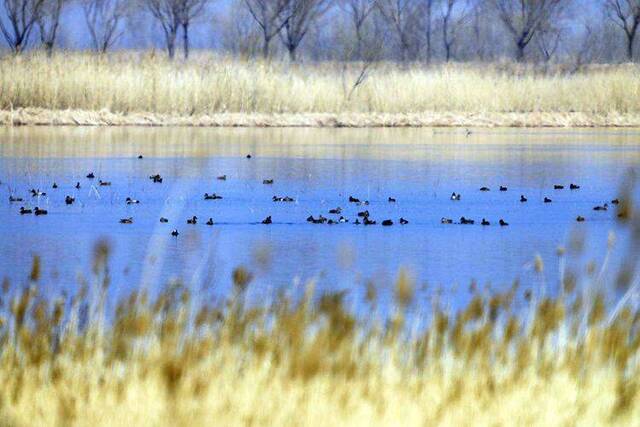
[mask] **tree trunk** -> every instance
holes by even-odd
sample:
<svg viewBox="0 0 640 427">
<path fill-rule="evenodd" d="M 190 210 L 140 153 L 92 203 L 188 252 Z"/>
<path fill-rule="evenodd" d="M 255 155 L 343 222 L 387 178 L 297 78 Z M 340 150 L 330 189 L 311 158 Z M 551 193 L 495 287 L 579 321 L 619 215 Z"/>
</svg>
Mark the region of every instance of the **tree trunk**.
<svg viewBox="0 0 640 427">
<path fill-rule="evenodd" d="M 265 60 L 269 58 L 270 52 L 270 39 L 265 35 L 264 34 L 262 50 L 263 57 Z"/>
<path fill-rule="evenodd" d="M 296 62 L 297 58 L 297 55 L 296 50 L 297 46 L 291 44 L 287 46 L 289 54 L 289 58 L 291 62 Z"/>
<path fill-rule="evenodd" d="M 633 62 L 634 52 L 634 45 L 635 33 L 633 34 L 628 34 L 627 37 L 627 58 L 629 62 Z"/>
<path fill-rule="evenodd" d="M 54 43 L 49 41 L 48 41 L 43 45 L 45 45 L 45 49 L 47 57 L 50 58 L 53 56 Z"/>
<path fill-rule="evenodd" d="M 187 23 L 183 24 L 183 40 L 184 58 L 185 60 L 189 58 L 189 25 L 190 24 Z"/>
<path fill-rule="evenodd" d="M 525 53 L 524 51 L 526 46 L 527 45 L 520 42 L 519 41 L 516 45 L 516 61 L 519 62 L 523 62 L 525 58 Z"/>
</svg>

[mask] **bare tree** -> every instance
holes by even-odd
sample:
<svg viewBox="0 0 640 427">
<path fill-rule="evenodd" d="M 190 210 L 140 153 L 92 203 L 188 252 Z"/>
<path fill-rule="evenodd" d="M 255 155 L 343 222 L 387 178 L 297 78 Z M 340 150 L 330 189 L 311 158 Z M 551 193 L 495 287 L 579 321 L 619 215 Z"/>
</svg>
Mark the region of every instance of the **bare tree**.
<svg viewBox="0 0 640 427">
<path fill-rule="evenodd" d="M 64 6 L 70 2 L 67 0 L 46 0 L 42 11 L 37 18 L 37 23 L 40 35 L 41 42 L 45 49 L 48 56 L 52 55 L 60 22 L 60 19 Z"/>
<path fill-rule="evenodd" d="M 261 30 L 263 41 L 262 54 L 265 59 L 269 57 L 271 40 L 282 30 L 287 21 L 288 4 L 290 0 L 243 0 L 251 15 Z"/>
<path fill-rule="evenodd" d="M 424 22 L 425 37 L 426 51 L 426 59 L 427 63 L 431 62 L 433 54 L 432 42 L 433 34 L 433 11 L 436 1 L 437 0 L 423 0 Z"/>
<path fill-rule="evenodd" d="M 551 60 L 559 48 L 562 38 L 562 28 L 549 24 L 548 23 L 540 28 L 535 38 L 536 44 L 544 62 L 547 63 Z"/>
<path fill-rule="evenodd" d="M 607 16 L 619 27 L 623 29 L 627 40 L 626 52 L 628 61 L 633 61 L 634 51 L 634 43 L 638 28 L 640 24 L 640 0 L 605 0 L 604 5 Z"/>
<path fill-rule="evenodd" d="M 442 27 L 443 45 L 445 53 L 445 59 L 448 63 L 452 56 L 452 49 L 456 41 L 456 33 L 458 28 L 467 18 L 467 10 L 463 0 L 445 0 L 442 13 Z"/>
<path fill-rule="evenodd" d="M 377 0 L 343 0 L 338 4 L 341 8 L 349 17 L 353 26 L 356 38 L 355 55 L 355 59 L 362 59 L 363 53 L 364 33 L 363 35 L 364 25 L 376 6 Z"/>
<path fill-rule="evenodd" d="M 525 54 L 525 49 L 545 22 L 554 20 L 558 18 L 570 0 L 490 0 L 498 12 L 498 16 L 512 36 L 516 49 L 516 58 L 519 62 L 524 60 Z"/>
<path fill-rule="evenodd" d="M 182 24 L 182 0 L 143 0 L 146 7 L 153 17 L 159 22 L 164 34 L 166 48 L 170 59 L 174 59 L 175 55 L 176 41 L 177 34 L 179 29 Z"/>
<path fill-rule="evenodd" d="M 321 16 L 326 12 L 331 5 L 331 0 L 288 0 L 285 12 L 286 17 L 282 31 L 280 32 L 282 41 L 289 53 L 290 60 L 295 62 L 296 58 L 297 49 L 307 33 L 311 25 Z"/>
<path fill-rule="evenodd" d="M 45 0 L 2 0 L 2 3 L 7 23 L 0 17 L 0 31 L 3 35 L 5 40 L 13 53 L 17 54 L 21 53 L 28 44 L 32 30 L 42 12 Z"/>
<path fill-rule="evenodd" d="M 180 14 L 180 21 L 183 32 L 183 48 L 184 58 L 188 60 L 190 48 L 189 32 L 190 26 L 193 20 L 196 19 L 202 15 L 209 1 L 210 0 L 179 0 Z"/>
<path fill-rule="evenodd" d="M 419 26 L 420 11 L 420 2 L 417 0 L 379 0 L 377 4 L 378 9 L 385 20 L 391 27 L 398 37 L 401 53 L 401 58 L 403 62 L 408 60 L 412 43 L 415 39 L 415 35 Z"/>
<path fill-rule="evenodd" d="M 82 7 L 84 12 L 85 20 L 91 39 L 94 50 L 102 54 L 107 52 L 118 40 L 122 36 L 124 32 L 121 27 L 121 23 L 127 14 L 127 0 L 83 0 Z"/>
</svg>

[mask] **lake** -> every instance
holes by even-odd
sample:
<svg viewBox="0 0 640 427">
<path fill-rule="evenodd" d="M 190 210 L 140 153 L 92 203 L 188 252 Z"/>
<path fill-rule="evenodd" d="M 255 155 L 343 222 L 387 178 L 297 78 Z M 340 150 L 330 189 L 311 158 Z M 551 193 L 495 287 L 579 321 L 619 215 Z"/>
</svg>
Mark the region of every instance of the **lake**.
<svg viewBox="0 0 640 427">
<path fill-rule="evenodd" d="M 242 264 L 255 274 L 251 297 L 260 300 L 281 289 L 297 292 L 313 279 L 318 290 L 348 290 L 356 302 L 370 280 L 378 286 L 383 300 L 389 301 L 397 271 L 404 268 L 419 282 L 419 296 L 427 298 L 436 293 L 452 304 L 462 303 L 471 282 L 504 290 L 516 280 L 529 287 L 538 285 L 542 279 L 553 293 L 559 278 L 557 249 L 575 234 L 586 237 L 586 247 L 572 259 L 578 265 L 604 260 L 609 232 L 618 235 L 618 247 L 625 248 L 625 233 L 616 220 L 616 211 L 609 201 L 617 197 L 626 174 L 640 162 L 640 130 L 564 130 L 475 129 L 469 134 L 461 129 L 256 129 L 162 128 L 0 128 L 0 276 L 19 284 L 26 283 L 34 253 L 42 256 L 44 287 L 53 292 L 76 289 L 79 277 L 90 277 L 92 250 L 97 240 L 106 239 L 113 248 L 110 269 L 113 294 L 124 294 L 143 282 L 150 287 L 177 277 L 196 290 L 205 288 L 220 296 L 229 291 L 231 270 Z M 305 220 L 311 215 L 339 219 L 328 210 L 340 207 L 349 224 L 312 224 Z M 46 208 L 48 216 L 19 215 L 20 206 Z M 368 210 L 376 225 L 354 225 L 358 212 Z M 533 259 L 538 253 L 545 262 L 544 279 L 533 270 Z M 441 224 L 442 217 L 458 222 L 462 216 L 476 220 L 474 225 Z M 347 202 L 350 196 L 369 201 L 367 206 Z M 204 192 L 221 195 L 221 200 L 204 200 Z M 273 202 L 273 196 L 294 198 L 294 202 Z M 155 184 L 148 176 L 160 173 L 164 182 Z M 611 204 L 608 211 L 593 211 L 594 205 Z M 47 196 L 31 197 L 31 188 L 46 192 Z M 139 200 L 140 204 L 126 205 L 127 196 Z M 462 195 L 460 201 L 449 200 L 453 191 Z M 24 198 L 24 202 L 9 203 L 9 196 Z M 186 224 L 192 215 L 199 217 L 196 225 Z M 65 196 L 76 198 L 73 205 L 65 205 Z M 132 217 L 133 224 L 120 224 L 120 219 Z M 392 219 L 394 226 L 382 227 L 384 219 Z M 568 190 L 571 183 L 579 184 L 580 190 Z M 99 180 L 112 182 L 110 186 L 99 186 Z M 563 184 L 566 189 L 554 190 L 554 184 Z M 273 224 L 260 223 L 271 215 Z M 85 176 L 92 171 L 96 176 L 92 181 Z M 409 221 L 405 226 L 398 223 L 401 217 Z M 485 217 L 492 225 L 479 225 Z M 497 225 L 503 218 L 510 226 Z M 492 191 L 478 191 L 484 185 Z M 210 217 L 215 225 L 205 225 Z"/>
</svg>

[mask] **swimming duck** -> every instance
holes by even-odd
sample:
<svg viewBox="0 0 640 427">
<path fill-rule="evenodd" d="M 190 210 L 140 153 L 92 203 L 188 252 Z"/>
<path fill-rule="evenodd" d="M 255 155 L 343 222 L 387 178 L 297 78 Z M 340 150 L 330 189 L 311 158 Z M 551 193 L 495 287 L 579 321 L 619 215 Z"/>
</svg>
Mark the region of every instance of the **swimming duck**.
<svg viewBox="0 0 640 427">
<path fill-rule="evenodd" d="M 174 237 L 175 237 L 179 236 L 179 232 L 175 229 L 171 231 L 171 235 Z"/>
<path fill-rule="evenodd" d="M 475 224 L 475 221 L 471 219 L 468 219 L 464 217 L 461 217 L 460 219 L 460 223 L 463 224 L 470 225 Z"/>
<path fill-rule="evenodd" d="M 206 225 L 210 226 L 214 225 L 213 219 L 211 218 L 210 217 L 206 223 Z"/>
<path fill-rule="evenodd" d="M 597 206 L 592 209 L 595 211 L 607 211 L 608 209 L 608 205 L 606 202 L 605 204 L 601 206 Z"/>
<path fill-rule="evenodd" d="M 39 207 L 35 207 L 34 210 L 34 214 L 37 216 L 43 215 L 47 215 L 48 213 L 48 211 L 44 209 L 40 209 Z"/>
<path fill-rule="evenodd" d="M 393 225 L 393 221 L 389 219 L 385 220 L 382 221 L 382 226 L 391 226 Z"/>
<path fill-rule="evenodd" d="M 572 183 L 571 182 L 570 187 L 571 190 L 575 190 L 580 189 L 580 186 Z"/>
<path fill-rule="evenodd" d="M 544 199 L 544 203 L 552 203 L 552 200 L 550 198 L 546 197 Z"/>
<path fill-rule="evenodd" d="M 138 155 L 137 159 L 138 158 L 139 159 L 143 159 L 143 155 Z"/>
<path fill-rule="evenodd" d="M 262 224 L 269 225 L 267 224 L 272 224 L 272 218 L 271 216 L 267 216 L 262 222 Z"/>
<path fill-rule="evenodd" d="M 281 197 L 277 196 L 273 196 L 272 199 L 275 202 L 293 202 L 296 200 L 288 196 Z"/>
<path fill-rule="evenodd" d="M 521 195 L 520 198 L 520 202 L 523 203 L 527 202 L 529 200 L 523 195 Z"/>
<path fill-rule="evenodd" d="M 490 226 L 490 222 L 488 221 L 484 218 L 483 218 L 481 222 L 481 225 L 486 226 Z"/>
<path fill-rule="evenodd" d="M 490 190 L 490 188 L 486 187 L 482 187 L 481 186 L 480 191 L 485 192 L 491 191 Z"/>
<path fill-rule="evenodd" d="M 611 200 L 611 204 L 616 205 L 618 205 L 620 203 L 619 199 L 616 198 L 616 199 Z"/>
<path fill-rule="evenodd" d="M 399 221 L 399 222 L 401 225 L 405 225 L 409 223 L 409 221 L 405 219 L 402 216 Z"/>
<path fill-rule="evenodd" d="M 33 197 L 37 197 L 46 196 L 46 193 L 39 190 L 33 189 L 30 190 L 30 191 Z"/>
<path fill-rule="evenodd" d="M 321 215 L 316 219 L 312 215 L 307 218 L 307 222 L 309 222 L 315 224 L 321 224 L 329 221 L 327 219 Z"/>
<path fill-rule="evenodd" d="M 9 202 L 11 203 L 18 202 L 23 202 L 23 198 L 10 196 L 9 198 Z"/>
<path fill-rule="evenodd" d="M 120 219 L 119 223 L 124 224 L 132 224 L 133 222 L 133 218 L 131 217 L 126 218 Z"/>
<path fill-rule="evenodd" d="M 187 220 L 187 224 L 191 224 L 193 225 L 197 224 L 197 217 L 195 216 L 191 216 L 193 217 Z"/>
<path fill-rule="evenodd" d="M 140 203 L 139 200 L 133 199 L 129 197 L 127 197 L 126 200 L 126 204 L 129 205 L 134 204 L 138 204 Z"/>
<path fill-rule="evenodd" d="M 332 219 L 329 219 L 327 222 L 328 225 L 334 225 L 338 223 Z"/>
<path fill-rule="evenodd" d="M 252 157 L 252 155 L 251 154 L 247 154 L 246 157 L 247 159 L 251 159 Z"/>
<path fill-rule="evenodd" d="M 217 180 L 226 181 L 227 177 L 226 173 L 225 175 L 218 176 L 217 179 Z"/>
<path fill-rule="evenodd" d="M 458 193 L 453 192 L 450 198 L 453 201 L 460 201 L 461 199 L 461 194 L 456 194 Z"/>
<path fill-rule="evenodd" d="M 356 198 L 352 197 L 354 196 L 349 196 L 349 203 L 360 203 L 360 200 Z"/>
<path fill-rule="evenodd" d="M 214 193 L 210 195 L 207 193 L 205 193 L 204 196 L 204 200 L 215 200 L 222 199 L 222 196 L 220 196 Z"/>
<path fill-rule="evenodd" d="M 448 218 L 442 217 L 441 220 L 441 224 L 453 224 L 453 220 Z"/>
<path fill-rule="evenodd" d="M 348 223 L 349 221 L 348 219 L 342 216 L 341 216 L 338 221 L 340 223 Z"/>
<path fill-rule="evenodd" d="M 368 210 L 364 210 L 366 211 L 358 212 L 357 215 L 358 217 L 362 217 L 366 218 L 370 215 Z"/>
<path fill-rule="evenodd" d="M 388 197 L 388 202 L 391 203 L 396 203 L 396 199 L 391 197 Z"/>
<path fill-rule="evenodd" d="M 32 210 L 31 209 L 27 209 L 23 207 L 20 208 L 20 213 L 21 215 L 32 214 Z"/>
<path fill-rule="evenodd" d="M 99 186 L 111 186 L 111 182 L 99 180 Z"/>
<path fill-rule="evenodd" d="M 556 190 L 560 190 L 564 189 L 564 185 L 556 185 L 558 184 L 554 185 L 554 189 Z"/>
<path fill-rule="evenodd" d="M 342 210 L 339 206 L 338 208 L 332 209 L 329 210 L 329 213 L 332 214 L 341 214 L 342 212 Z"/>
<path fill-rule="evenodd" d="M 163 217 L 162 217 L 159 219 L 160 223 L 168 223 L 169 220 L 167 218 Z"/>
<path fill-rule="evenodd" d="M 72 197 L 67 195 L 65 198 L 65 201 L 66 205 L 71 205 L 75 202 L 75 198 Z"/>
<path fill-rule="evenodd" d="M 57 189 L 58 187 L 57 183 L 54 182 L 52 186 L 52 189 Z"/>
<path fill-rule="evenodd" d="M 509 226 L 509 223 L 508 223 L 502 219 L 499 220 L 499 225 L 504 227 L 505 226 Z"/>
<path fill-rule="evenodd" d="M 77 182 L 75 186 L 76 189 L 80 189 L 81 187 L 80 182 Z"/>
<path fill-rule="evenodd" d="M 505 192 L 509 189 L 505 186 L 500 186 L 499 189 L 499 191 L 504 192 Z"/>
<path fill-rule="evenodd" d="M 159 175 L 161 174 L 157 174 L 149 176 L 149 179 L 151 179 L 153 183 L 161 183 L 163 182 L 163 178 Z"/>
<path fill-rule="evenodd" d="M 584 222 L 585 220 L 585 218 L 581 216 L 577 216 L 576 221 L 579 222 Z"/>
<path fill-rule="evenodd" d="M 354 223 L 356 225 L 360 225 L 361 223 L 359 219 L 357 218 Z"/>
<path fill-rule="evenodd" d="M 92 172 L 91 172 L 85 176 L 87 177 L 85 178 L 89 179 L 93 179 L 95 178 L 95 174 Z"/>
<path fill-rule="evenodd" d="M 364 217 L 363 224 L 366 225 L 375 225 L 376 223 L 376 221 L 374 220 L 370 220 L 369 217 Z"/>
<path fill-rule="evenodd" d="M 265 179 L 264 181 L 263 179 L 263 184 L 266 185 L 271 185 L 275 182 L 274 181 L 273 179 Z"/>
</svg>

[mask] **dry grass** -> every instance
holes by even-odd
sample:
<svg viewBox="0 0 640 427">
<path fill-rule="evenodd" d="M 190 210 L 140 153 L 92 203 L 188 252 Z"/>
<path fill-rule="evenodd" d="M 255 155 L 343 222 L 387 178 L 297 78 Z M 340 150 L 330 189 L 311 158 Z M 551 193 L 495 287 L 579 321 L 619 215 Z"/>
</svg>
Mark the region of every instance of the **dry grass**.
<svg viewBox="0 0 640 427">
<path fill-rule="evenodd" d="M 101 57 L 80 53 L 59 54 L 50 59 L 38 54 L 21 57 L 6 56 L 0 60 L 0 110 L 4 110 L 2 123 L 26 124 L 56 122 L 56 114 L 60 114 L 62 124 L 72 124 L 68 114 L 57 113 L 62 110 L 75 110 L 76 121 L 82 124 L 159 124 L 167 120 L 175 124 L 200 125 L 272 125 L 325 126 L 523 125 L 546 126 L 579 125 L 640 125 L 640 72 L 636 66 L 593 67 L 577 73 L 567 73 L 560 70 L 545 72 L 513 66 L 462 65 L 427 68 L 417 65 L 405 68 L 385 63 L 374 65 L 368 79 L 349 96 L 360 70 L 358 65 L 328 64 L 291 65 L 279 62 L 242 61 L 201 54 L 186 63 L 172 63 L 151 53 L 133 53 L 129 52 Z M 49 111 L 55 117 L 33 119 L 34 108 Z M 96 116 L 108 118 L 96 121 Z"/>
</svg>

